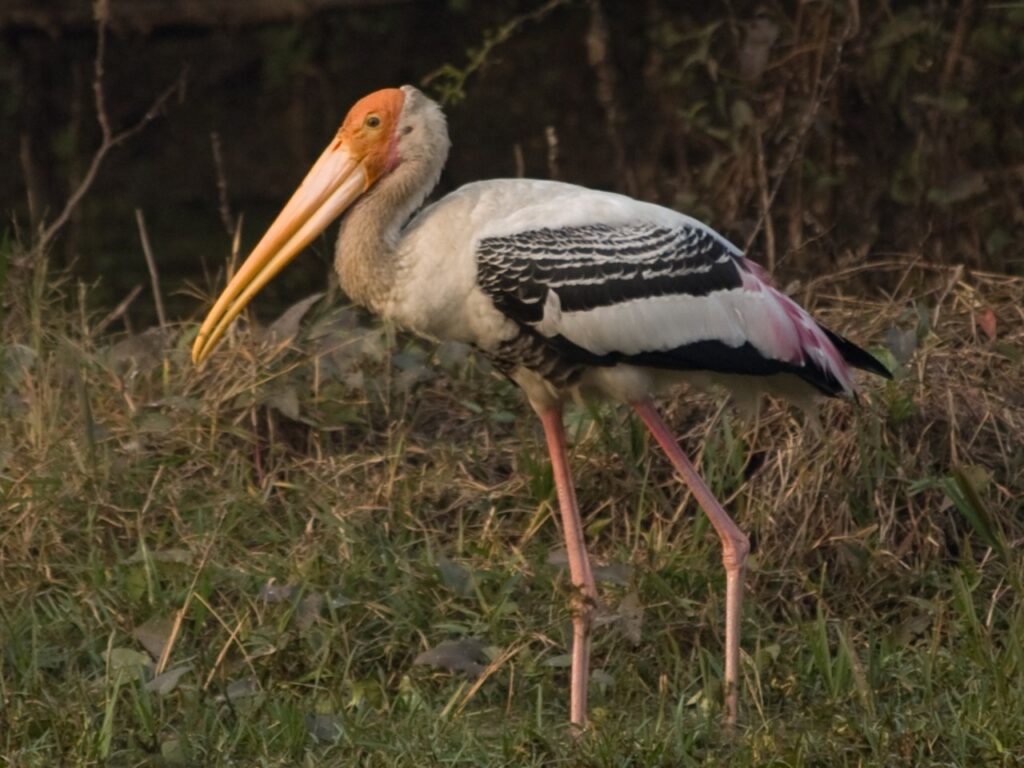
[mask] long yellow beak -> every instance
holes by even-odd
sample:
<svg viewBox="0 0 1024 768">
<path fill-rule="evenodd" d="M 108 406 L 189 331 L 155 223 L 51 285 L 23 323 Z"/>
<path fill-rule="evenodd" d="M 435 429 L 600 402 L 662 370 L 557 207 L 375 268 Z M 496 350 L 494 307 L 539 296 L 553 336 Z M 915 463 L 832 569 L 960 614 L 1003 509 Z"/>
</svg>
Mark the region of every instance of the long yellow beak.
<svg viewBox="0 0 1024 768">
<path fill-rule="evenodd" d="M 199 364 L 208 357 L 232 322 L 253 297 L 290 261 L 363 193 L 369 185 L 369 178 L 361 162 L 352 157 L 343 145 L 336 140 L 321 155 L 279 215 L 219 297 L 200 328 L 192 349 L 193 363 Z"/>
</svg>

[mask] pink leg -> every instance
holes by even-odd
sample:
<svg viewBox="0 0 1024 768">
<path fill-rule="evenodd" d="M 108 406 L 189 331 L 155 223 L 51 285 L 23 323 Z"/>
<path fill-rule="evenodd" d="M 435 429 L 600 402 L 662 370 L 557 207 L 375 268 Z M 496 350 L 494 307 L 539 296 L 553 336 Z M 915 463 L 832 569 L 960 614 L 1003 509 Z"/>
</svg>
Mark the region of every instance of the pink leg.
<svg viewBox="0 0 1024 768">
<path fill-rule="evenodd" d="M 724 564 L 727 578 L 726 589 L 725 687 L 726 724 L 731 726 L 736 723 L 738 707 L 739 640 L 744 570 L 749 548 L 748 538 L 736 525 L 714 497 L 678 444 L 674 436 L 650 400 L 632 405 L 690 489 L 698 503 L 708 516 L 722 543 Z"/>
<path fill-rule="evenodd" d="M 593 609 L 597 601 L 597 591 L 589 562 L 574 488 L 568 466 L 565 439 L 560 408 L 552 408 L 540 414 L 553 466 L 553 471 L 559 503 L 572 584 L 579 591 L 572 610 L 573 636 L 570 711 L 571 723 L 581 728 L 586 726 L 589 673 L 590 629 Z"/>
</svg>

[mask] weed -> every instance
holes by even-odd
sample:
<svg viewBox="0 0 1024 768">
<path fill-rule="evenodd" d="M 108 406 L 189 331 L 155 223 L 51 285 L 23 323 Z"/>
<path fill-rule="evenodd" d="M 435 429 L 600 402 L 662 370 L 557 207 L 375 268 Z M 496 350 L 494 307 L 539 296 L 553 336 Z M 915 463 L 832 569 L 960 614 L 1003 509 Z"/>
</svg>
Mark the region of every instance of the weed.
<svg viewBox="0 0 1024 768">
<path fill-rule="evenodd" d="M 560 558 L 551 478 L 539 431 L 514 390 L 463 349 L 431 346 L 367 325 L 347 309 L 310 305 L 298 337 L 243 330 L 200 371 L 187 360 L 192 326 L 130 336 L 98 335 L 83 296 L 68 282 L 11 269 L 4 321 L 0 448 L 4 592 L 0 602 L 0 753 L 13 765 L 167 764 L 352 765 L 1012 765 L 1024 749 L 1024 613 L 1020 596 L 1024 448 L 1022 281 L 979 274 L 947 286 L 947 273 L 909 270 L 885 303 L 840 294 L 842 274 L 818 316 L 857 339 L 881 339 L 906 307 L 930 303 L 930 322 L 892 383 L 866 383 L 862 408 L 832 402 L 822 410 L 823 434 L 806 431 L 786 411 L 766 407 L 753 425 L 740 421 L 707 394 L 681 393 L 667 408 L 682 442 L 754 539 L 744 620 L 742 726 L 731 739 L 720 731 L 723 578 L 717 541 L 677 481 L 624 411 L 604 406 L 572 411 L 573 464 L 604 601 L 594 646 L 593 733 L 575 743 L 566 728 L 569 581 Z M 980 307 L 991 307 L 1000 320 L 996 340 L 979 334 L 974 319 Z"/>
</svg>

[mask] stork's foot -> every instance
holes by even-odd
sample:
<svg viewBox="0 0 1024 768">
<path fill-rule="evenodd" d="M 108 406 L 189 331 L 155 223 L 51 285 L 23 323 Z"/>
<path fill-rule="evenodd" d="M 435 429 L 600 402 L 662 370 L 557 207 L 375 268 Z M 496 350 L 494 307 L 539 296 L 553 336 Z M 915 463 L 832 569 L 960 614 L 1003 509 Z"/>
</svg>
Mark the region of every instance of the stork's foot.
<svg viewBox="0 0 1024 768">
<path fill-rule="evenodd" d="M 595 604 L 595 599 L 579 589 L 571 602 L 573 631 L 570 702 L 570 722 L 579 732 L 586 728 L 588 720 L 588 694 L 589 690 L 591 634 Z"/>
<path fill-rule="evenodd" d="M 740 629 L 742 614 L 742 597 L 746 563 L 750 548 L 748 537 L 737 529 L 731 535 L 723 538 L 723 562 L 726 572 L 726 623 L 725 654 L 726 667 L 725 672 L 725 714 L 724 721 L 727 729 L 732 730 L 737 721 L 738 713 L 739 683 Z"/>
</svg>

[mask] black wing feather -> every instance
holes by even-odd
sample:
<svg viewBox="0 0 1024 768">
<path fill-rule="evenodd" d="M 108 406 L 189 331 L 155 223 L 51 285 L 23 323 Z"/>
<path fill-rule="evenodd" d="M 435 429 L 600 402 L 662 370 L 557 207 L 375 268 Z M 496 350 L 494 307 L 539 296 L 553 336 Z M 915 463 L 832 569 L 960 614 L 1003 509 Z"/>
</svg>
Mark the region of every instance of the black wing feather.
<svg viewBox="0 0 1024 768">
<path fill-rule="evenodd" d="M 668 295 L 700 296 L 742 286 L 737 253 L 729 243 L 705 228 L 691 227 L 672 228 L 644 224 L 627 226 L 589 225 L 556 229 L 543 228 L 501 237 L 485 238 L 479 243 L 477 253 L 480 285 L 504 314 L 524 324 L 541 322 L 548 290 L 556 290 L 563 312 L 584 311 L 635 299 Z"/>
<path fill-rule="evenodd" d="M 743 288 L 743 271 L 750 271 L 737 248 L 701 224 L 677 227 L 643 224 L 613 226 L 598 224 L 570 227 L 544 228 L 480 240 L 477 250 L 478 281 L 499 310 L 518 323 L 522 331 L 495 360 L 504 371 L 524 364 L 562 383 L 571 382 L 584 367 L 625 363 L 677 370 L 697 370 L 756 375 L 790 373 L 800 377 L 828 395 L 839 395 L 845 388 L 832 374 L 807 357 L 802 365 L 765 356 L 749 342 L 736 347 L 714 339 L 694 341 L 672 349 L 625 353 L 619 352 L 595 353 L 560 335 L 548 336 L 539 333 L 536 326 L 543 321 L 548 292 L 555 290 L 562 312 L 582 312 L 642 298 L 673 295 L 698 296 Z M 850 365 L 889 377 L 888 371 L 871 355 L 836 333 L 822 329 Z"/>
<path fill-rule="evenodd" d="M 840 353 L 846 362 L 853 367 L 874 373 L 886 379 L 892 379 L 892 374 L 880 361 L 871 354 L 846 338 L 819 324 L 819 326 Z"/>
</svg>

